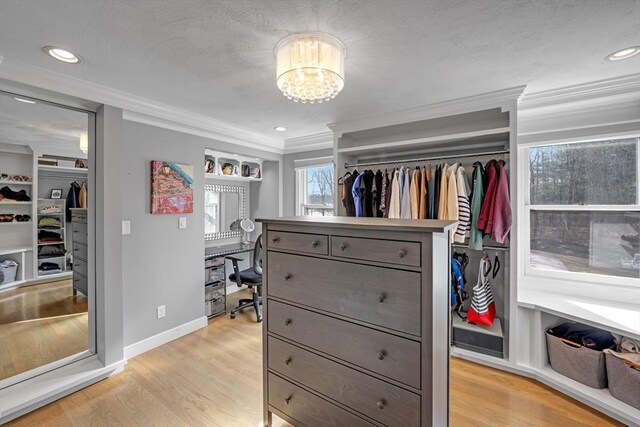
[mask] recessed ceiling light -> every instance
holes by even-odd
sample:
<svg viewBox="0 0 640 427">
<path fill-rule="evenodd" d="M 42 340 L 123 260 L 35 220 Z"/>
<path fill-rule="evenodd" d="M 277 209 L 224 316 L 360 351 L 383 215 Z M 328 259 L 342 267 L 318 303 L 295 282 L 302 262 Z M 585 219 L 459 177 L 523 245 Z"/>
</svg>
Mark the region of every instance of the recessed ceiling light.
<svg viewBox="0 0 640 427">
<path fill-rule="evenodd" d="M 273 128 L 275 129 L 274 130 L 278 131 L 279 132 L 283 132 L 287 131 L 287 128 L 283 126 L 277 126 Z"/>
<path fill-rule="evenodd" d="M 617 61 L 627 59 L 632 57 L 640 53 L 640 46 L 635 46 L 633 47 L 629 47 L 613 53 L 607 56 L 606 59 L 610 61 Z"/>
<path fill-rule="evenodd" d="M 48 46 L 44 48 L 45 53 L 46 52 L 54 58 L 60 61 L 67 63 L 75 64 L 80 62 L 81 60 L 80 56 L 68 50 L 52 46 Z"/>
<path fill-rule="evenodd" d="M 14 100 L 25 103 L 30 104 L 36 104 L 36 101 L 34 101 L 27 99 L 16 97 L 14 97 Z"/>
</svg>

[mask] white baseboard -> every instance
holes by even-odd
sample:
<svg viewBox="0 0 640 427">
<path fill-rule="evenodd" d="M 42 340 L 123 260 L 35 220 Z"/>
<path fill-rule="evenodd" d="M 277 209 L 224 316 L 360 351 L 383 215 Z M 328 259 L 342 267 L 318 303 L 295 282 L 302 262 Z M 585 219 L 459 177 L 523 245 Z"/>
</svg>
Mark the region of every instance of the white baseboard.
<svg viewBox="0 0 640 427">
<path fill-rule="evenodd" d="M 125 359 L 129 359 L 176 339 L 207 326 L 208 323 L 207 316 L 202 317 L 178 326 L 150 337 L 125 347 L 124 352 Z"/>
</svg>

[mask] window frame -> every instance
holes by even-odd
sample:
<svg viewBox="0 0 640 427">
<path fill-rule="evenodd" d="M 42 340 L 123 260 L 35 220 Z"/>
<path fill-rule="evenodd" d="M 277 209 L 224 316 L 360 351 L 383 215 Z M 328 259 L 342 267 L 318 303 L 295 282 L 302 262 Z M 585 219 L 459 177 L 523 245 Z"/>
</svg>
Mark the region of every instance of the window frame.
<svg viewBox="0 0 640 427">
<path fill-rule="evenodd" d="M 532 212 L 552 212 L 556 211 L 565 212 L 640 212 L 640 133 L 627 135 L 597 136 L 597 138 L 566 141 L 556 141 L 532 144 L 518 147 L 521 189 L 524 202 L 520 236 L 521 262 L 522 269 L 520 275 L 524 286 L 531 289 L 546 288 L 575 292 L 575 285 L 580 283 L 591 285 L 599 285 L 604 288 L 629 288 L 635 290 L 640 289 L 640 278 L 624 277 L 584 272 L 547 270 L 531 267 L 531 218 Z M 639 182 L 636 188 L 636 204 L 630 205 L 562 205 L 554 204 L 534 205 L 530 204 L 530 172 L 529 163 L 530 150 L 541 146 L 560 145 L 570 145 L 591 142 L 636 138 L 636 178 Z"/>
<path fill-rule="evenodd" d="M 328 204 L 310 204 L 306 203 L 308 192 L 307 185 L 307 171 L 309 168 L 330 167 L 333 169 L 334 177 L 333 181 L 335 182 L 335 167 L 333 162 L 326 159 L 318 159 L 318 162 L 304 162 L 304 166 L 295 167 L 295 210 L 294 212 L 296 216 L 304 216 L 307 208 L 314 209 L 333 210 L 336 216 L 336 212 L 334 203 Z M 332 196 L 332 200 L 336 199 Z"/>
</svg>

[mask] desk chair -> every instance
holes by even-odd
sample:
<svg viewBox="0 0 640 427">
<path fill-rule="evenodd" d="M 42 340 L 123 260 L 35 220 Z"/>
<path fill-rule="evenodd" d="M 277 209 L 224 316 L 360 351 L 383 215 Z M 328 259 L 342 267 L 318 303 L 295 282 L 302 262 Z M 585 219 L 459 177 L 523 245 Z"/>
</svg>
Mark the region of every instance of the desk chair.
<svg viewBox="0 0 640 427">
<path fill-rule="evenodd" d="M 238 262 L 243 259 L 232 256 L 225 257 L 233 262 L 234 273 L 229 276 L 229 280 L 237 282 L 238 289 L 245 284 L 253 290 L 252 299 L 240 299 L 238 306 L 232 309 L 229 316 L 234 319 L 238 311 L 251 307 L 255 309 L 257 317 L 257 322 L 261 322 L 263 318 L 261 312 L 260 305 L 262 305 L 262 301 L 258 294 L 258 287 L 262 285 L 262 251 L 261 234 L 256 241 L 253 254 L 253 266 L 240 272 Z"/>
</svg>

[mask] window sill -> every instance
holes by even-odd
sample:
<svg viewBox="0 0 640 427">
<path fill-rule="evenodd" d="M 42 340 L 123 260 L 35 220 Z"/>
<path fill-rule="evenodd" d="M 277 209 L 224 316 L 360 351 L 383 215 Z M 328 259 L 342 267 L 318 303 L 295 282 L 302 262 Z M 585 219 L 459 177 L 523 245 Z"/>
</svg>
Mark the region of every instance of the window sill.
<svg viewBox="0 0 640 427">
<path fill-rule="evenodd" d="M 640 339 L 640 306 L 636 303 L 608 301 L 576 295 L 570 295 L 545 291 L 540 291 L 519 287 L 518 292 L 518 306 L 546 312 L 557 316 L 603 328 L 617 334 L 621 334 L 636 339 Z"/>
</svg>

